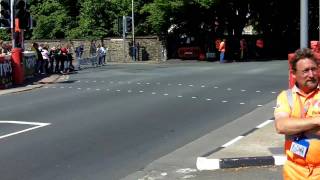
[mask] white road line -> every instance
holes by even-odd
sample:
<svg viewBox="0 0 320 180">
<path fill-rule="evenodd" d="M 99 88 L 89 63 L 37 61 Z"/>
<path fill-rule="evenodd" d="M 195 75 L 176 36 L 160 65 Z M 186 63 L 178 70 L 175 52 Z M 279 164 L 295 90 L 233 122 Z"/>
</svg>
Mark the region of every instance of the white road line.
<svg viewBox="0 0 320 180">
<path fill-rule="evenodd" d="M 141 90 L 139 92 L 141 93 L 145 92 Z"/>
<path fill-rule="evenodd" d="M 98 81 L 94 80 L 95 81 L 91 81 L 95 83 Z"/>
<path fill-rule="evenodd" d="M 96 88 L 96 91 L 100 91 L 99 87 L 97 90 Z"/>
<path fill-rule="evenodd" d="M 179 98 L 180 98 L 184 97 L 181 95 L 176 96 Z"/>
<path fill-rule="evenodd" d="M 201 85 L 202 88 L 207 87 L 205 85 Z"/>
<path fill-rule="evenodd" d="M 155 93 L 157 92 L 152 92 L 153 95 L 157 94 Z"/>
<path fill-rule="evenodd" d="M 128 93 L 131 93 L 132 91 L 133 90 L 128 90 Z"/>
<path fill-rule="evenodd" d="M 192 87 L 194 86 L 191 84 L 187 86 Z"/>
<path fill-rule="evenodd" d="M 211 101 L 213 99 L 207 98 L 206 101 Z"/>
<path fill-rule="evenodd" d="M 177 85 L 182 86 L 182 84 L 180 83 Z"/>
<path fill-rule="evenodd" d="M 257 128 L 261 128 L 274 121 L 272 120 L 266 120 L 266 121 L 257 126 Z"/>
<path fill-rule="evenodd" d="M 119 89 L 115 91 L 119 92 L 122 90 Z"/>
<path fill-rule="evenodd" d="M 277 93 L 273 91 L 271 93 L 273 94 Z"/>
<path fill-rule="evenodd" d="M 192 99 L 196 99 L 198 97 L 193 96 Z"/>
<path fill-rule="evenodd" d="M 227 88 L 227 91 L 231 91 L 232 89 L 231 88 Z"/>
<path fill-rule="evenodd" d="M 245 136 L 239 136 L 235 138 L 223 145 L 220 147 L 224 147 L 224 148 L 229 146 L 234 143 L 243 138 Z"/>
<path fill-rule="evenodd" d="M 68 88 L 70 89 L 74 87 L 70 86 Z"/>
<path fill-rule="evenodd" d="M 257 105 L 258 107 L 262 107 L 264 105 Z"/>
<path fill-rule="evenodd" d="M 81 90 L 83 88 L 78 88 L 76 89 Z"/>
<path fill-rule="evenodd" d="M 220 87 L 215 86 L 214 88 L 216 89 Z"/>
<path fill-rule="evenodd" d="M 166 93 L 162 95 L 167 96 L 169 95 Z"/>
<path fill-rule="evenodd" d="M 246 103 L 242 102 L 241 101 L 240 105 L 244 105 Z"/>
<path fill-rule="evenodd" d="M 227 103 L 229 101 L 224 100 L 220 102 L 224 103 Z"/>
<path fill-rule="evenodd" d="M 262 91 L 258 90 L 255 92 L 259 93 Z"/>
<path fill-rule="evenodd" d="M 64 89 L 64 87 L 62 86 L 59 88 Z"/>
<path fill-rule="evenodd" d="M 106 89 L 106 91 L 110 91 L 110 89 Z"/>
<path fill-rule="evenodd" d="M 241 92 L 245 92 L 247 90 L 242 89 Z"/>
<path fill-rule="evenodd" d="M 1 139 L 15 135 L 23 133 L 29 131 L 42 127 L 50 125 L 50 123 L 46 123 L 34 122 L 16 121 L 0 121 L 0 123 L 18 124 L 29 125 L 33 125 L 36 127 L 28 128 L 23 130 L 8 134 L 1 136 L 0 135 L 0 139 Z"/>
<path fill-rule="evenodd" d="M 87 88 L 87 90 L 90 90 L 92 88 Z"/>
</svg>

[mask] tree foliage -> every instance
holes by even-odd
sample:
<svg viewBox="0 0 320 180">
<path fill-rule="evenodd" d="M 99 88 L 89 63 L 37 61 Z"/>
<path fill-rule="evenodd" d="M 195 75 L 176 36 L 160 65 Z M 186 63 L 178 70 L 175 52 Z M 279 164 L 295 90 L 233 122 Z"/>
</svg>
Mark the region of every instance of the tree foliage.
<svg viewBox="0 0 320 180">
<path fill-rule="evenodd" d="M 148 35 L 153 34 L 165 37 L 172 33 L 178 36 L 185 34 L 186 35 L 201 36 L 205 38 L 216 36 L 233 36 L 238 37 L 242 36 L 243 29 L 247 26 L 252 26 L 254 31 L 259 35 L 273 39 L 275 41 L 279 38 L 284 41 L 292 41 L 296 42 L 299 35 L 299 1 L 282 0 L 284 1 L 268 0 L 261 1 L 253 0 L 157 0 L 134 0 L 135 30 L 136 35 Z M 70 38 L 74 38 L 97 39 L 109 36 L 118 36 L 122 34 L 118 31 L 118 23 L 122 16 L 131 16 L 131 4 L 132 0 L 30 0 L 28 3 L 30 7 L 30 11 L 36 22 L 36 27 L 25 33 L 34 39 L 47 38 L 45 39 Z M 309 1 L 310 17 L 309 23 L 310 37 L 314 39 L 318 38 L 318 1 Z"/>
</svg>

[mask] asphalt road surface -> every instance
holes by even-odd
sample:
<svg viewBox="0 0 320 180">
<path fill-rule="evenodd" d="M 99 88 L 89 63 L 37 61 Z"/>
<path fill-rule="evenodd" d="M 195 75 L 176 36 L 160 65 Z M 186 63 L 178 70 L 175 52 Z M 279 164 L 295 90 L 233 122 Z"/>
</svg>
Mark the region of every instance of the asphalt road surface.
<svg viewBox="0 0 320 180">
<path fill-rule="evenodd" d="M 20 93 L 0 96 L 0 141 L 1 145 L 0 152 L 1 179 L 10 180 L 92 180 L 121 179 L 142 169 L 154 161 L 195 140 L 237 118 L 254 110 L 275 99 L 280 90 L 287 88 L 288 72 L 287 61 L 267 61 L 263 62 L 233 63 L 224 64 L 201 62 L 190 62 L 167 64 L 115 64 L 102 67 L 83 70 L 76 74 L 69 75 L 69 79 L 64 82 L 48 85 L 42 88 Z M 182 166 L 195 166 L 195 162 L 185 161 Z M 211 142 L 218 147 L 223 143 L 218 139 Z M 232 129 L 233 134 L 240 133 L 241 129 Z"/>
</svg>

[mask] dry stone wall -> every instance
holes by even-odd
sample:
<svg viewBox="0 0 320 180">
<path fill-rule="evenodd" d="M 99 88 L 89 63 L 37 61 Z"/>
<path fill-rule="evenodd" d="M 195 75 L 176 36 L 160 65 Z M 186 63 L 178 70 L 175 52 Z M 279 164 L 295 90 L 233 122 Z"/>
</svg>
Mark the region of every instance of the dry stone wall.
<svg viewBox="0 0 320 180">
<path fill-rule="evenodd" d="M 146 37 L 135 37 L 135 42 L 137 49 L 136 60 L 140 61 L 161 62 L 166 60 L 166 54 L 165 47 L 162 42 L 158 37 L 154 36 L 148 36 Z M 98 40 L 94 41 L 98 47 L 98 44 L 103 44 L 108 50 L 106 58 L 107 62 L 123 62 L 127 63 L 134 62 L 132 59 L 132 38 L 126 38 L 124 44 L 122 38 L 106 38 L 102 40 Z M 70 45 L 73 56 L 75 55 L 74 51 L 76 47 L 82 43 L 84 46 L 84 52 L 83 57 L 90 57 L 89 52 L 91 41 L 86 40 L 76 39 L 74 40 L 29 40 L 25 41 L 25 50 L 31 50 L 32 44 L 34 42 L 41 44 L 48 44 L 49 48 L 61 46 L 65 46 Z"/>
</svg>

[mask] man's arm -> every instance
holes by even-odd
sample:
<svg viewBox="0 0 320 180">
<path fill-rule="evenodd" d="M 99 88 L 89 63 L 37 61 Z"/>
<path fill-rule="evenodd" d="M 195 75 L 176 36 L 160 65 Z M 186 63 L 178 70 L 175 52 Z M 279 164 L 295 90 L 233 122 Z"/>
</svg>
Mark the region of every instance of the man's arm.
<svg viewBox="0 0 320 180">
<path fill-rule="evenodd" d="M 315 130 L 320 128 L 320 117 L 306 118 L 302 119 L 298 118 L 290 118 L 288 113 L 284 112 L 278 112 L 276 113 L 275 114 L 275 126 L 276 130 L 279 134 L 283 134 L 290 135 L 296 134 L 308 131 L 312 132 Z"/>
</svg>

